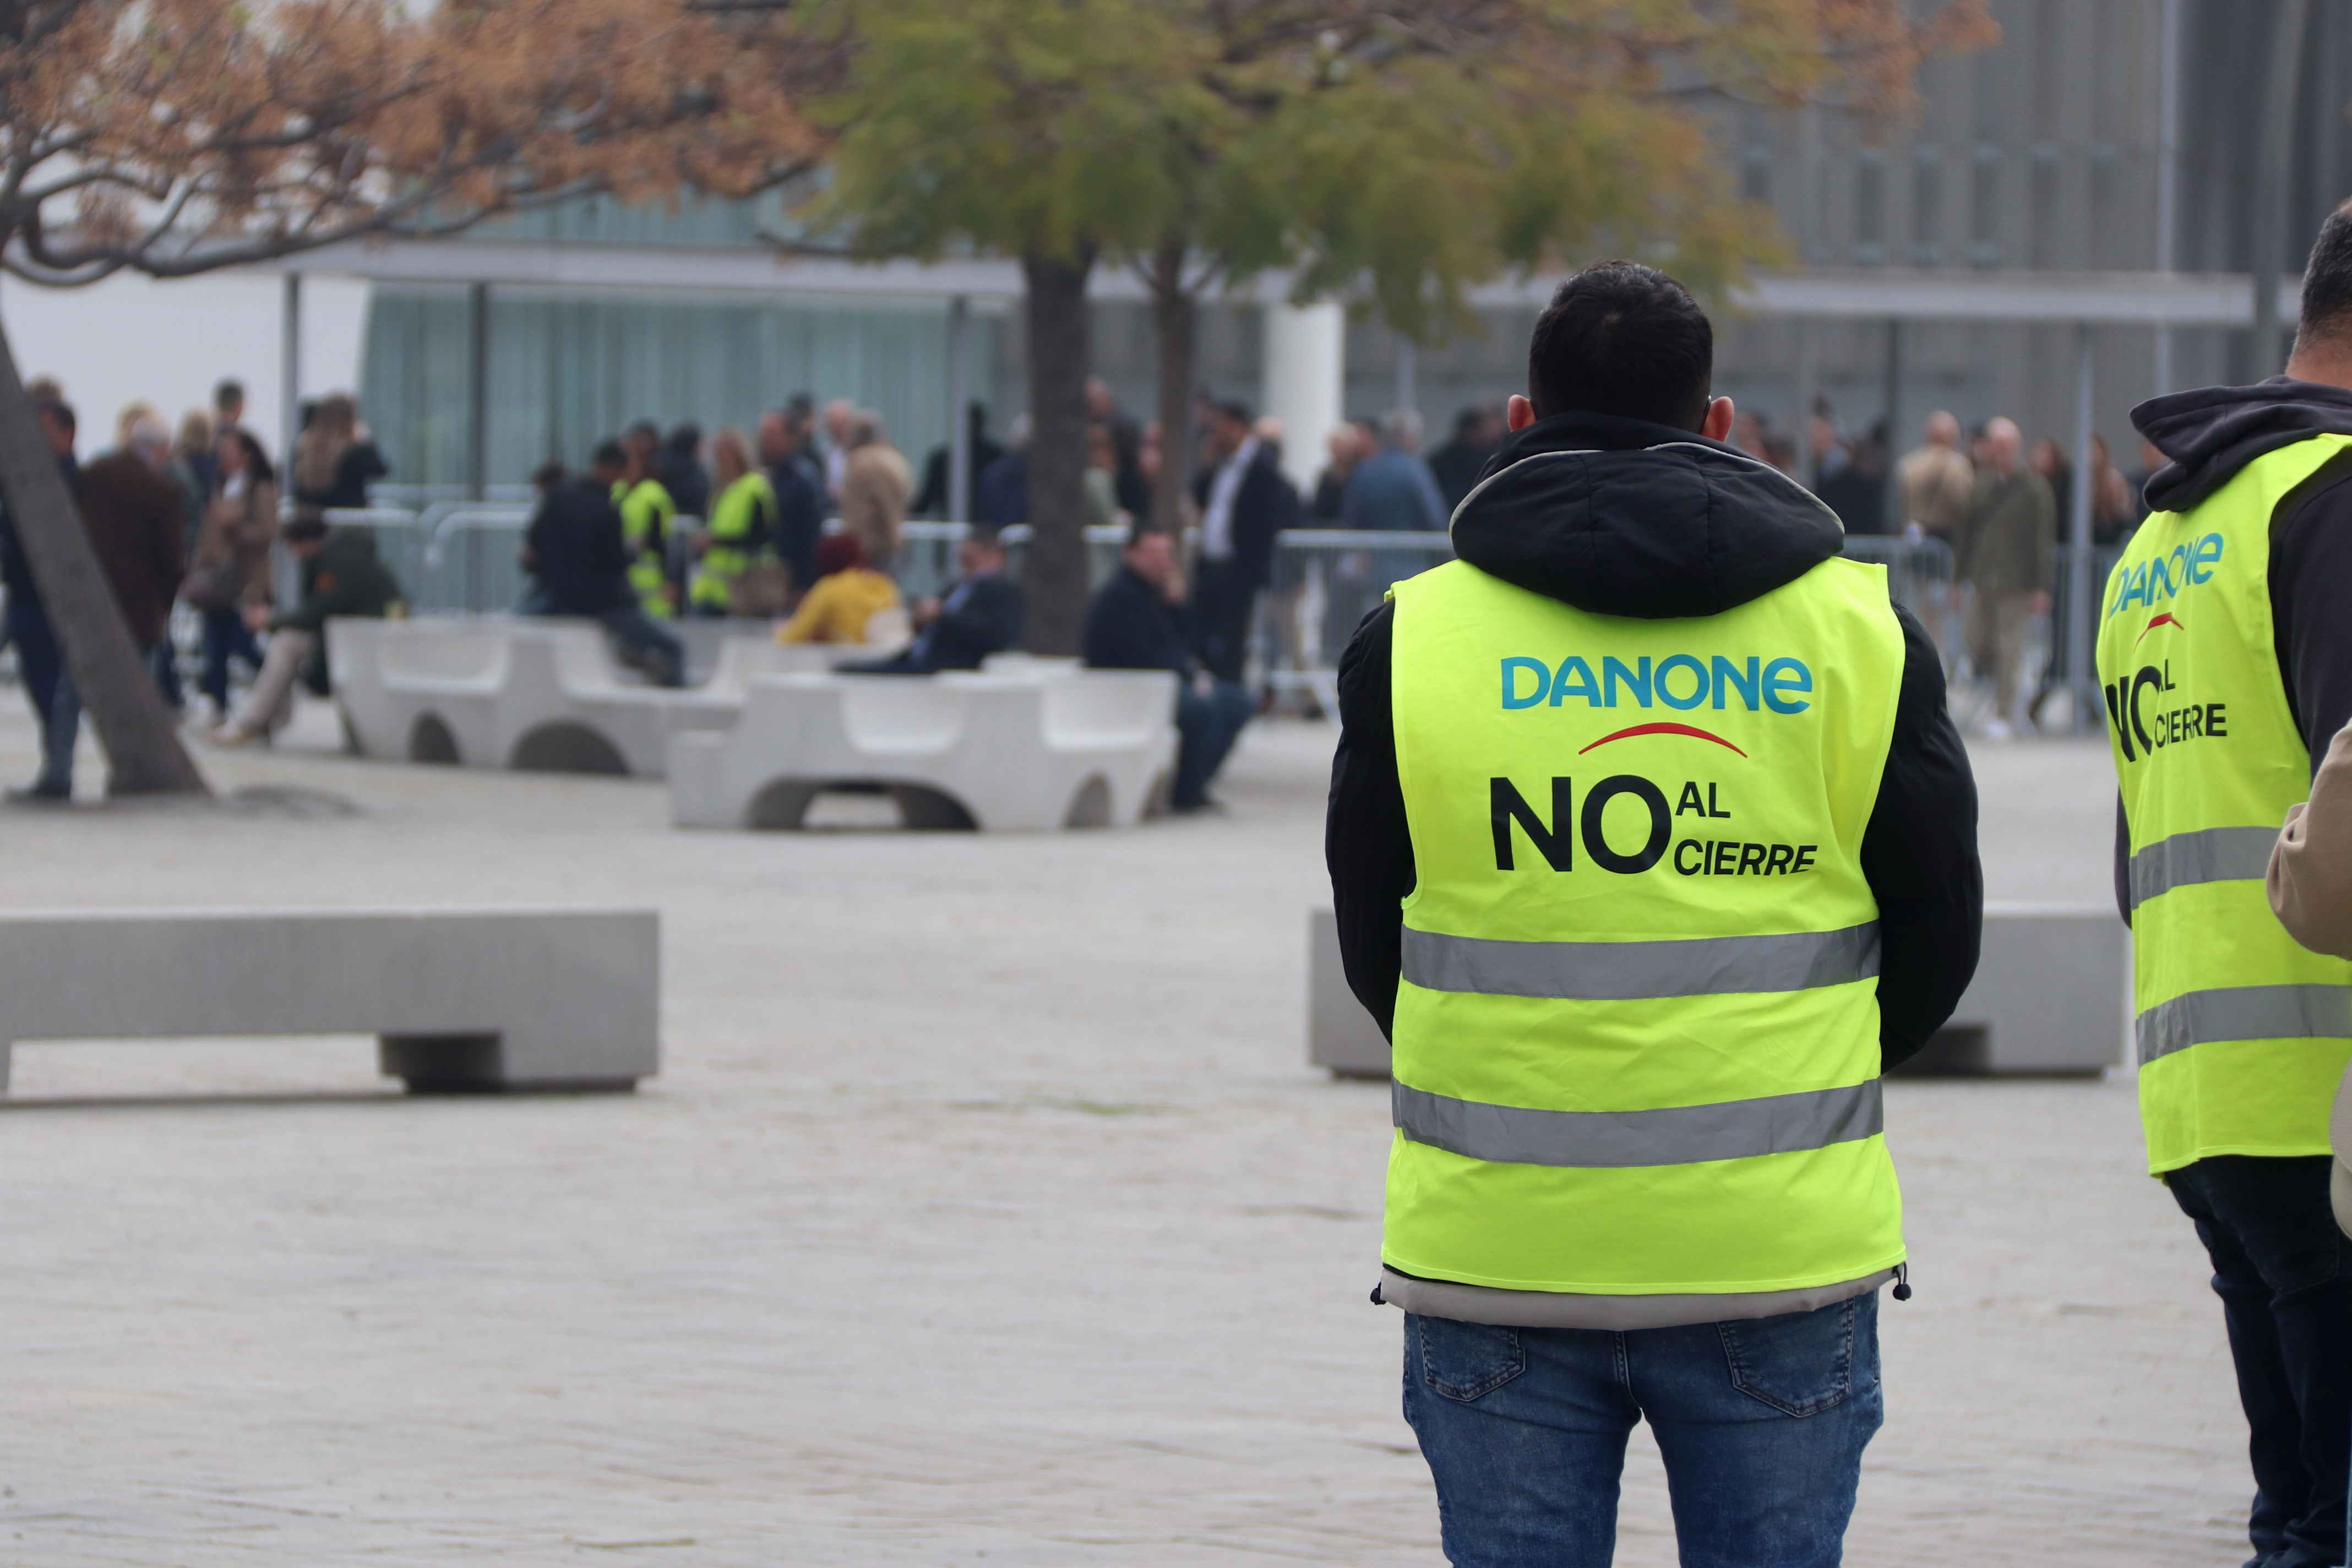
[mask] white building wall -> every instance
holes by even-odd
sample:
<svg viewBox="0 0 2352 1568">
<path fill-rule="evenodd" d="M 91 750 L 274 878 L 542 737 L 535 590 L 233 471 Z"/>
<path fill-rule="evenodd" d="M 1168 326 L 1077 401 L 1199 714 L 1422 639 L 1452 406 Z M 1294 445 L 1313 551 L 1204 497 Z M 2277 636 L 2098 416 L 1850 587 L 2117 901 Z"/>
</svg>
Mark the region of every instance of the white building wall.
<svg viewBox="0 0 2352 1568">
<path fill-rule="evenodd" d="M 247 389 L 246 424 L 276 458 L 282 428 L 282 278 L 272 272 L 234 271 L 167 281 L 121 274 L 80 289 L 47 289 L 12 279 L 0 285 L 0 319 L 24 376 L 48 375 L 60 382 L 80 421 L 79 452 L 86 458 L 113 444 L 116 415 L 127 403 L 144 398 L 173 425 L 187 409 L 209 406 L 213 386 L 223 378 L 239 379 Z M 304 276 L 299 395 L 308 397 L 358 388 L 370 294 L 366 279 L 323 274 Z"/>
</svg>

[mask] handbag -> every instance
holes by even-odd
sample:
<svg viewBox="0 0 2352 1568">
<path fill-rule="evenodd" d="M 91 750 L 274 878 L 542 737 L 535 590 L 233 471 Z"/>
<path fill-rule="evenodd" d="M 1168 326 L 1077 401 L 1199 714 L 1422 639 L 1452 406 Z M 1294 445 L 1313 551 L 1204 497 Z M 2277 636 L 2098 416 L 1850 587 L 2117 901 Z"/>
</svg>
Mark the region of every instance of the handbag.
<svg viewBox="0 0 2352 1568">
<path fill-rule="evenodd" d="M 201 611 L 219 611 L 236 607 L 245 584 L 236 551 L 215 525 L 208 525 L 199 540 L 194 560 L 181 589 L 181 597 L 191 606 Z"/>
<path fill-rule="evenodd" d="M 730 584 L 728 609 L 731 616 L 745 618 L 772 618 L 783 615 L 790 600 L 791 577 L 787 565 L 775 560 L 755 561 Z"/>
</svg>

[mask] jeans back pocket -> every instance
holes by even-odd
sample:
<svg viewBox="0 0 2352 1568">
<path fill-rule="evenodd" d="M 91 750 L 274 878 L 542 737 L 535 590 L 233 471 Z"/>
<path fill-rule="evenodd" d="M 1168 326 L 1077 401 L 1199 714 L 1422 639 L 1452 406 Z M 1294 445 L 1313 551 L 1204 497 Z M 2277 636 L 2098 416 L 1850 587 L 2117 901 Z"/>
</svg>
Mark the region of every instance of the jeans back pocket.
<svg viewBox="0 0 2352 1568">
<path fill-rule="evenodd" d="M 1717 1323 L 1733 1387 L 1791 1416 L 1805 1416 L 1820 1413 L 1874 1386 L 1878 1376 L 1875 1293 L 1872 1292 L 1811 1311 Z"/>
<path fill-rule="evenodd" d="M 1419 1350 L 1423 1381 L 1433 1391 L 1448 1399 L 1465 1403 L 1473 1402 L 1512 1381 L 1526 1370 L 1527 1359 L 1518 1331 L 1509 1328 L 1416 1315 L 1411 1319 Z"/>
</svg>

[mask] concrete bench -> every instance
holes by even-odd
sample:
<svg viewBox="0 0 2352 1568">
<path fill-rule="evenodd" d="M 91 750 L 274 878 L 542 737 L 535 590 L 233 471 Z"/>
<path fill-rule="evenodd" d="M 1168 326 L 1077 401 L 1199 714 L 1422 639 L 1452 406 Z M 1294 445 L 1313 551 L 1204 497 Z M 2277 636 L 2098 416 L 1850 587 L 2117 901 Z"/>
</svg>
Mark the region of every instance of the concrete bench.
<svg viewBox="0 0 2352 1568">
<path fill-rule="evenodd" d="M 375 1034 L 383 1069 L 417 1091 L 625 1089 L 658 1070 L 658 914 L 652 910 L 518 910 L 18 912 L 0 916 L 0 1090 L 13 1046 L 29 1040 L 236 1037 L 278 1035 Z"/>
<path fill-rule="evenodd" d="M 845 788 L 888 794 L 907 826 L 998 830 L 1133 825 L 1157 805 L 1172 773 L 1178 740 L 1172 723 L 1176 677 L 1163 672 L 1056 670 L 1014 674 L 954 672 L 929 677 L 793 675 L 755 678 L 738 724 L 726 733 L 680 732 L 672 738 L 668 770 L 674 821 L 681 827 L 798 828 L 819 794 Z"/>
<path fill-rule="evenodd" d="M 330 660 L 336 694 L 356 750 L 380 759 L 660 777 L 670 735 L 684 731 L 725 729 L 736 721 L 750 679 L 765 672 L 825 669 L 853 650 L 804 645 L 786 647 L 765 636 L 731 637 L 717 646 L 714 669 L 701 686 L 671 691 L 624 677 L 597 626 L 590 622 L 484 619 L 337 621 L 329 627 Z"/>
<path fill-rule="evenodd" d="M 1918 1056 L 1897 1070 L 1907 1075 L 2095 1074 L 2123 1062 L 2128 1019 L 2126 932 L 2111 907 L 1995 905 L 1987 907 L 1980 965 L 1951 1019 Z M 1346 984 L 1333 910 L 1320 908 L 1309 910 L 1309 1061 L 1340 1077 L 1387 1078 L 1391 1047 Z"/>
</svg>

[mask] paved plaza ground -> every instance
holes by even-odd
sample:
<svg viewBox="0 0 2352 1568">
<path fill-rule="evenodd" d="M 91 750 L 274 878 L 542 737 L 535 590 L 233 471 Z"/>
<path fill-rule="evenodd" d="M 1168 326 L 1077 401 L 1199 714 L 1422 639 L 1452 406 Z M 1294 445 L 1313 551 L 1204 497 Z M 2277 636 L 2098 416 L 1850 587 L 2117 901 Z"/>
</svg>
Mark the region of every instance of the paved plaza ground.
<svg viewBox="0 0 2352 1568">
<path fill-rule="evenodd" d="M 1431 1489 L 1397 1411 L 1400 1315 L 1370 1306 L 1389 1118 L 1382 1086 L 1329 1081 L 1303 1066 L 1304 910 L 1323 893 L 1319 824 L 1329 731 L 1296 722 L 1255 731 L 1228 773 L 1229 815 L 1115 833 L 982 837 L 856 831 L 759 836 L 673 832 L 659 784 L 386 766 L 333 756 L 319 709 L 293 747 L 207 759 L 221 784 L 279 786 L 313 811 L 131 807 L 0 814 L 0 897 L 12 908 L 402 903 L 654 903 L 664 912 L 666 1071 L 635 1096 L 406 1101 L 377 1079 L 364 1042 L 26 1047 L 0 1130 L 0 1563 L 38 1565 L 250 1563 L 1438 1563 Z M 1888 1425 L 1870 1452 L 1849 1563 L 2217 1567 L 2241 1559 L 2247 1479 L 2221 1321 L 2189 1226 L 2141 1167 L 2131 1083 L 1895 1083 L 1886 1120 L 1906 1192 L 1917 1299 L 1884 1306 Z M 1979 752 L 1992 896 L 2086 903 L 2105 899 L 2113 778 L 2095 745 L 2041 742 Z M 1674 1560 L 1655 1451 L 1637 1436 L 1619 1561 L 1651 1568 Z M 0 693 L 0 778 L 30 775 L 32 736 L 14 693 Z"/>
</svg>

